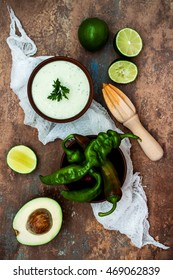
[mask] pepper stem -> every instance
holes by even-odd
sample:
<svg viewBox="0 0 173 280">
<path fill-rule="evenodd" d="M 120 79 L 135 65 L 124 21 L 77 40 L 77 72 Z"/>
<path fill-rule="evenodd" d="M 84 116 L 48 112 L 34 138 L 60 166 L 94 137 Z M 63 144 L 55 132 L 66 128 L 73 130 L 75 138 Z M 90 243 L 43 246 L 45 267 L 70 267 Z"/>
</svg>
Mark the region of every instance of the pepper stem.
<svg viewBox="0 0 173 280">
<path fill-rule="evenodd" d="M 128 133 L 124 134 L 119 134 L 121 139 L 127 138 L 131 138 L 136 139 L 140 141 L 142 141 L 140 137 L 136 135 Z"/>
<path fill-rule="evenodd" d="M 68 153 L 69 150 L 68 150 L 66 146 L 66 142 L 71 139 L 75 137 L 73 136 L 75 135 L 71 134 L 67 136 L 62 142 L 62 146 L 65 152 Z"/>
<path fill-rule="evenodd" d="M 116 210 L 117 201 L 120 199 L 117 197 L 112 197 L 111 199 L 112 207 L 109 211 L 105 212 L 100 212 L 97 214 L 101 217 L 103 217 L 109 215 L 114 212 L 115 208 Z"/>
</svg>

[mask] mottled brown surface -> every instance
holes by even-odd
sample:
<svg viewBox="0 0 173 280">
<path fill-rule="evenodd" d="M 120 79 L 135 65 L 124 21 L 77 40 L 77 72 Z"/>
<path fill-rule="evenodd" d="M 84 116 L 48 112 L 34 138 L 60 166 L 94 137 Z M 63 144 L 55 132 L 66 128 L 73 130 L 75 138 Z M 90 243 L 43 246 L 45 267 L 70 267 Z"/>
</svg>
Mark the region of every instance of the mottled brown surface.
<svg viewBox="0 0 173 280">
<path fill-rule="evenodd" d="M 126 1 L 110 0 L 67 1 L 25 0 L 12 0 L 6 1 L 0 0 L 0 126 L 1 130 L 0 137 L 0 214 L 1 218 L 0 259 L 159 259 L 173 259 L 173 253 L 173 169 L 173 158 L 172 154 L 173 136 L 172 122 L 173 114 L 172 100 L 173 90 L 173 1 L 169 0 L 130 0 Z M 7 2 L 12 7 L 27 33 L 36 43 L 38 50 L 37 55 L 68 55 L 81 61 L 90 71 L 93 77 L 95 90 L 95 99 L 103 104 L 101 93 L 101 83 L 109 81 L 107 74 L 107 67 L 117 56 L 112 47 L 112 39 L 118 29 L 129 26 L 139 31 L 144 43 L 143 51 L 135 60 L 139 68 L 139 77 L 134 83 L 119 87 L 129 96 L 136 106 L 141 120 L 145 126 L 156 138 L 164 148 L 164 158 L 157 162 L 151 162 L 143 153 L 137 143 L 133 142 L 132 151 L 132 157 L 134 165 L 134 171 L 140 171 L 148 200 L 150 232 L 153 237 L 171 248 L 167 250 L 163 250 L 150 245 L 145 246 L 141 249 L 134 247 L 126 236 L 114 231 L 107 231 L 95 220 L 90 205 L 75 204 L 64 200 L 60 197 L 55 188 L 50 188 L 41 184 L 38 178 L 38 174 L 53 171 L 55 166 L 59 167 L 61 153 L 60 140 L 44 145 L 38 141 L 36 130 L 23 124 L 23 112 L 19 105 L 18 99 L 10 88 L 11 54 L 6 42 L 9 32 L 10 21 L 7 9 Z M 12 229 L 12 221 L 15 214 L 22 205 L 29 200 L 39 196 L 46 196 L 54 198 L 62 205 L 64 218 L 61 232 L 52 242 L 44 246 L 32 247 L 22 246 L 17 242 Z M 109 41 L 102 51 L 91 54 L 84 50 L 79 44 L 77 37 L 77 29 L 83 18 L 95 16 L 105 19 L 110 27 L 110 36 Z M 20 143 L 28 145 L 36 151 L 39 159 L 38 168 L 30 175 L 17 175 L 6 166 L 6 154 L 10 147 Z M 117 123 L 120 128 L 123 127 Z"/>
</svg>

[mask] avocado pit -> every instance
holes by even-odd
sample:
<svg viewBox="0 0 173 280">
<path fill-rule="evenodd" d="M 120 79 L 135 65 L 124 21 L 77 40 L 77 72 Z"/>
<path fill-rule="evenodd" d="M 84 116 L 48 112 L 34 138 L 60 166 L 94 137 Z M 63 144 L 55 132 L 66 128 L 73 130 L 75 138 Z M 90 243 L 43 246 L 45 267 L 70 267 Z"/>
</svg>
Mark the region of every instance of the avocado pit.
<svg viewBox="0 0 173 280">
<path fill-rule="evenodd" d="M 42 234 L 46 233 L 51 229 L 53 222 L 51 214 L 48 210 L 44 208 L 40 208 L 32 212 L 28 218 L 26 225 L 27 230 L 34 234 Z"/>
</svg>

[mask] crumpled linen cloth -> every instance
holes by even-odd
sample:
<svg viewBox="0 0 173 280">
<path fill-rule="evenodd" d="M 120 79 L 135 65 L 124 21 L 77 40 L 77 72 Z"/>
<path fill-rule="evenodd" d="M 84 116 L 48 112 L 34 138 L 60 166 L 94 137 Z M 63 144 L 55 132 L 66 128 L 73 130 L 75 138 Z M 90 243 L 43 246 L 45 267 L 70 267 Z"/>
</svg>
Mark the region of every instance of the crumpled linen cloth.
<svg viewBox="0 0 173 280">
<path fill-rule="evenodd" d="M 10 29 L 10 34 L 6 41 L 11 50 L 12 58 L 11 83 L 10 86 L 13 91 L 18 97 L 20 101 L 20 105 L 23 109 L 25 115 L 24 120 L 24 124 L 28 125 L 38 130 L 38 137 L 41 142 L 45 144 L 58 138 L 62 139 L 71 133 L 79 133 L 85 135 L 97 134 L 101 131 L 107 131 L 109 128 L 121 132 L 115 125 L 105 108 L 100 104 L 93 100 L 92 104 L 86 113 L 79 119 L 69 123 L 63 124 L 55 124 L 43 119 L 38 115 L 35 112 L 30 105 L 27 95 L 27 81 L 33 69 L 42 61 L 51 56 L 33 56 L 37 51 L 36 45 L 27 35 L 18 19 L 11 8 L 8 8 L 11 20 Z M 122 199 L 118 202 L 117 209 L 111 215 L 104 217 L 99 217 L 97 212 L 106 211 L 112 207 L 110 203 L 106 201 L 101 203 L 91 204 L 94 215 L 98 222 L 102 224 L 105 229 L 120 231 L 122 234 L 126 234 L 134 245 L 139 248 L 147 244 L 151 244 L 166 250 L 168 247 L 154 240 L 154 239 L 149 233 L 148 211 L 147 204 L 147 199 L 142 185 L 142 181 L 139 173 L 133 174 L 133 167 L 130 155 L 130 149 L 131 145 L 128 139 L 124 139 L 122 142 L 120 147 L 125 155 L 127 163 L 127 176 L 122 189 L 123 194 Z M 16 31 L 17 27 L 21 35 L 17 35 Z"/>
</svg>

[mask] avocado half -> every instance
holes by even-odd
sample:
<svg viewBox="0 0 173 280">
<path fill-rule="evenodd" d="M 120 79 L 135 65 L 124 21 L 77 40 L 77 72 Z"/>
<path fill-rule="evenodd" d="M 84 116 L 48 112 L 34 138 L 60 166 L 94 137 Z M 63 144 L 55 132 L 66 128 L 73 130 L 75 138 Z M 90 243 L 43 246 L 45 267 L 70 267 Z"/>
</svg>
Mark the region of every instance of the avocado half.
<svg viewBox="0 0 173 280">
<path fill-rule="evenodd" d="M 60 205 L 54 200 L 50 198 L 45 197 L 36 198 L 31 200 L 21 207 L 20 209 L 16 214 L 13 221 L 13 228 L 15 232 L 18 242 L 24 245 L 34 246 L 41 245 L 45 244 L 51 241 L 59 232 L 61 228 L 62 224 L 62 210 Z"/>
</svg>

